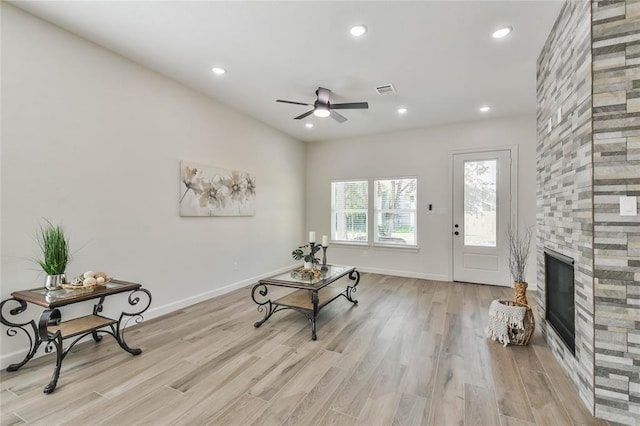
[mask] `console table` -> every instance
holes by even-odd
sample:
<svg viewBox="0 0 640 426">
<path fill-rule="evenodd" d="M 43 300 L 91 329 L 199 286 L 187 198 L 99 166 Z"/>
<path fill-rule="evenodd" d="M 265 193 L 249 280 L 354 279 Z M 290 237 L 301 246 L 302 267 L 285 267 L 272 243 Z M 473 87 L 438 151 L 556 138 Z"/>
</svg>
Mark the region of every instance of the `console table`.
<svg viewBox="0 0 640 426">
<path fill-rule="evenodd" d="M 44 393 L 52 393 L 56 387 L 62 363 L 71 348 L 84 337 L 91 335 L 95 342 L 99 342 L 105 333 L 114 337 L 122 349 L 134 355 L 141 354 L 141 349 L 129 347 L 124 338 L 124 330 L 131 319 L 138 323 L 143 319 L 141 314 L 147 310 L 151 303 L 151 293 L 139 284 L 117 280 L 112 280 L 103 286 L 87 289 L 63 289 L 49 290 L 41 288 L 13 292 L 10 297 L 0 303 L 0 322 L 8 327 L 7 336 L 16 336 L 21 330 L 28 338 L 30 347 L 26 356 L 20 363 L 9 365 L 7 371 L 16 371 L 32 359 L 41 344 L 46 342 L 45 352 L 49 353 L 56 349 L 56 363 L 50 383 L 44 387 Z M 101 315 L 106 296 L 128 292 L 128 305 L 139 308 L 133 312 L 122 311 L 117 320 Z M 59 307 L 93 299 L 100 299 L 93 307 L 93 314 L 77 318 L 63 321 Z M 36 324 L 35 320 L 20 322 L 17 316 L 27 310 L 28 304 L 32 304 L 45 308 Z M 63 348 L 63 340 L 74 338 L 67 348 Z M 5 316 L 5 304 L 11 317 Z M 18 304 L 11 309 L 8 306 Z"/>
<path fill-rule="evenodd" d="M 253 288 L 251 293 L 253 301 L 258 305 L 258 312 L 265 311 L 264 317 L 253 325 L 258 328 L 275 313 L 285 309 L 293 309 L 303 314 L 311 322 L 312 330 L 312 340 L 317 340 L 316 321 L 319 310 L 341 296 L 357 306 L 358 301 L 352 298 L 360 279 L 360 274 L 354 267 L 346 266 L 327 265 L 327 271 L 321 271 L 321 275 L 317 278 L 313 278 L 307 275 L 301 275 L 302 268 L 295 268 L 284 273 L 261 280 Z M 287 287 L 297 289 L 291 293 L 272 301 L 268 296 L 268 290 L 269 286 Z M 332 286 L 331 284 L 346 276 L 355 283 L 344 286 Z"/>
</svg>

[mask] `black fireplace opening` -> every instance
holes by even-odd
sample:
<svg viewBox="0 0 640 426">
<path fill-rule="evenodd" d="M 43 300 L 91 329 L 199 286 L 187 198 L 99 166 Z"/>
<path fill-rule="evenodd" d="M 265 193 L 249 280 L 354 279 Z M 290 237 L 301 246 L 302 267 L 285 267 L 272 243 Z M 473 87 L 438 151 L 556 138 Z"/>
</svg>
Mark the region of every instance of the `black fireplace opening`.
<svg viewBox="0 0 640 426">
<path fill-rule="evenodd" d="M 574 259 L 545 248 L 544 252 L 545 266 L 546 300 L 546 320 L 552 327 L 575 356 L 575 321 L 574 288 Z"/>
</svg>

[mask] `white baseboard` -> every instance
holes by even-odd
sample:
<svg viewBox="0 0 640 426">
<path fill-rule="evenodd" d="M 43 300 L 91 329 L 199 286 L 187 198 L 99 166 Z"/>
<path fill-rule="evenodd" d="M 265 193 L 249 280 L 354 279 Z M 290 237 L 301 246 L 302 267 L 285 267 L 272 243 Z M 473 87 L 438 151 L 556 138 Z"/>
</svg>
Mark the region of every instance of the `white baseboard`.
<svg viewBox="0 0 640 426">
<path fill-rule="evenodd" d="M 145 320 L 149 320 L 201 302 L 230 292 L 249 285 L 257 283 L 261 279 L 285 272 L 297 265 L 290 265 L 285 267 L 231 284 L 206 292 L 179 300 L 160 306 L 151 308 L 143 314 Z M 6 354 L 0 355 L 0 369 L 6 369 L 8 365 L 21 362 L 24 358 L 28 350 L 25 346 L 25 349 Z M 47 354 L 43 351 L 45 346 L 43 343 L 34 357 L 34 359 Z M 124 326 L 136 325 L 135 321 L 131 321 Z M 16 338 L 23 334 L 21 331 Z M 22 336 L 27 341 L 26 336 Z"/>
<path fill-rule="evenodd" d="M 258 282 L 260 279 L 286 272 L 297 265 L 290 265 L 285 267 L 231 284 L 197 295 L 192 296 L 161 306 L 151 309 L 144 313 L 145 320 L 152 319 L 204 301 L 216 297 L 226 294 L 230 292 Z"/>
<path fill-rule="evenodd" d="M 450 281 L 447 275 L 433 274 L 405 271 L 385 269 L 381 269 L 365 267 L 364 268 L 358 267 L 358 271 L 361 272 L 371 273 L 384 275 L 388 275 L 401 277 L 421 279 L 437 281 L 441 281 L 448 282 Z"/>
</svg>

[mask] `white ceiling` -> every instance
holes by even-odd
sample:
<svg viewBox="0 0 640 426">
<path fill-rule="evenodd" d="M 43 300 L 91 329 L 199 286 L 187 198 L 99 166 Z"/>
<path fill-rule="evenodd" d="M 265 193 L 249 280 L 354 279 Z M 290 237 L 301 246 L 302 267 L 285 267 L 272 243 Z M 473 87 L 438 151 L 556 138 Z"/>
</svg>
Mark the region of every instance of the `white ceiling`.
<svg viewBox="0 0 640 426">
<path fill-rule="evenodd" d="M 230 107 L 304 141 L 324 140 L 535 112 L 536 60 L 562 5 L 562 1 L 325 1 L 121 1 L 12 1 L 14 5 L 174 79 Z M 369 101 L 369 110 L 340 110 L 349 120 L 341 124 L 330 118 L 292 119 L 310 107 L 277 103 L 276 98 L 313 103 L 318 85 L 332 90 L 332 103 Z M 490 36 L 494 30 L 505 25 L 514 27 L 513 33 L 505 39 L 495 40 Z M 379 96 L 374 87 L 393 82 L 397 95 Z M 365 24 L 369 31 L 358 40 L 348 33 L 353 24 Z M 229 72 L 220 78 L 211 72 L 212 66 L 224 66 Z M 491 112 L 482 115 L 477 109 L 486 103 L 492 106 Z M 409 112 L 400 117 L 396 109 L 401 106 L 408 108 Z M 311 130 L 303 125 L 308 122 L 315 124 Z"/>
</svg>

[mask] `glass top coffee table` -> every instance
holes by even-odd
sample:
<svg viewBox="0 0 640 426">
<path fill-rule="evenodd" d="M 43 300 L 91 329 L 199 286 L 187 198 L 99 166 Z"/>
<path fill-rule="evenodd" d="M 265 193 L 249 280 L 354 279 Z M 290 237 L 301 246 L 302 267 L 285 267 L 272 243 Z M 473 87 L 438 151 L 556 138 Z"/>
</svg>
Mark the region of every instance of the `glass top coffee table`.
<svg viewBox="0 0 640 426">
<path fill-rule="evenodd" d="M 318 270 L 313 274 L 299 267 L 292 269 L 284 273 L 261 280 L 253 287 L 251 295 L 253 300 L 258 306 L 258 312 L 264 312 L 264 317 L 253 325 L 258 328 L 276 312 L 287 309 L 293 309 L 303 314 L 311 323 L 313 340 L 317 340 L 316 325 L 316 319 L 319 312 L 323 307 L 342 296 L 355 305 L 359 302 L 352 298 L 360 279 L 360 275 L 355 267 L 347 266 L 327 265 L 326 271 Z M 289 287 L 297 290 L 275 300 L 271 300 L 268 294 L 270 286 Z M 345 276 L 354 283 L 348 282 L 344 285 L 333 284 Z"/>
</svg>

